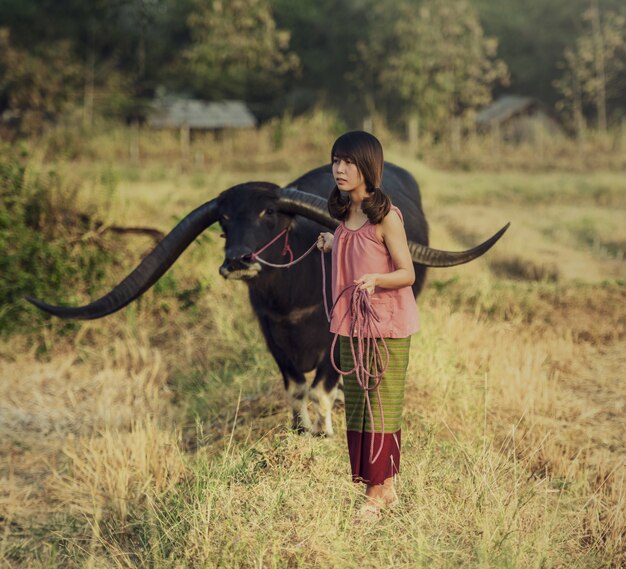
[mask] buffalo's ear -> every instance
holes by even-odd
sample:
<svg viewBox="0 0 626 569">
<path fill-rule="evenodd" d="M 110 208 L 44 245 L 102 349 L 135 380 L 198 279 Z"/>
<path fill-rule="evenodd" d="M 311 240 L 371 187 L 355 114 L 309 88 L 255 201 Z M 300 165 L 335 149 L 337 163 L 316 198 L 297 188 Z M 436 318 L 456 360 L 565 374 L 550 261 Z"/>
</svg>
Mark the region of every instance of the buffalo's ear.
<svg viewBox="0 0 626 569">
<path fill-rule="evenodd" d="M 217 198 L 202 205 L 182 219 L 169 234 L 165 236 L 131 273 L 107 294 L 85 306 L 75 307 L 67 307 L 50 305 L 32 297 L 25 298 L 39 308 L 49 313 L 62 318 L 83 319 L 96 319 L 116 312 L 140 296 L 153 285 L 173 264 L 176 260 L 197 236 L 219 219 L 219 210 Z"/>
</svg>

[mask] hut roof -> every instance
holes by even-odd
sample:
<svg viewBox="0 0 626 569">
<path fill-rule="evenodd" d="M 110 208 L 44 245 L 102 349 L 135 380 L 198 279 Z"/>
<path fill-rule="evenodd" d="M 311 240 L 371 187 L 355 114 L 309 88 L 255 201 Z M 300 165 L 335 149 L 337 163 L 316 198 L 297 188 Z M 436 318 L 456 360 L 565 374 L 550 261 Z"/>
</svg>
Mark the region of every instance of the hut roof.
<svg viewBox="0 0 626 569">
<path fill-rule="evenodd" d="M 499 123 L 504 121 L 534 105 L 540 105 L 539 101 L 531 97 L 516 95 L 504 95 L 490 105 L 486 107 L 477 114 L 476 121 L 479 125 L 482 124 Z"/>
<path fill-rule="evenodd" d="M 243 128 L 255 126 L 257 121 L 247 107 L 244 102 L 231 100 L 214 102 L 172 96 L 168 96 L 157 100 L 153 105 L 153 109 L 148 118 L 148 124 L 154 128 L 180 128 L 184 126 L 195 129 Z"/>
</svg>

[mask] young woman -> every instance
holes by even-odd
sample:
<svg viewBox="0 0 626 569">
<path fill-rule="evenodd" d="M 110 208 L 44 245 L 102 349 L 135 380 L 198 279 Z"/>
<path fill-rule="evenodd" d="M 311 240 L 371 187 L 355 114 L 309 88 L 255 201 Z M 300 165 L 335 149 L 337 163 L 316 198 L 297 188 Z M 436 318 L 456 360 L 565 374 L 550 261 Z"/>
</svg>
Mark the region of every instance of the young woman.
<svg viewBox="0 0 626 569">
<path fill-rule="evenodd" d="M 330 214 L 341 221 L 334 234 L 321 232 L 316 246 L 327 252 L 332 250 L 332 286 L 334 307 L 331 316 L 330 331 L 339 335 L 341 370 L 352 370 L 355 365 L 354 358 L 359 342 L 351 325 L 357 309 L 353 301 L 354 288 L 366 293 L 374 320 L 374 328 L 360 332 L 362 349 L 374 335 L 381 361 L 374 364 L 371 353 L 376 351 L 373 344 L 361 356 L 369 361 L 364 363 L 374 375 L 385 367 L 377 389 L 373 388 L 378 380 L 363 373 L 343 374 L 348 445 L 353 481 L 366 483 L 367 501 L 360 513 L 377 516 L 381 508 L 396 504 L 398 499 L 394 486 L 394 475 L 399 472 L 402 416 L 405 377 L 408 364 L 410 335 L 419 329 L 417 309 L 411 286 L 416 278 L 400 211 L 381 190 L 384 160 L 381 143 L 371 134 L 357 131 L 346 133 L 337 139 L 331 151 L 332 171 L 336 184 L 327 202 Z"/>
</svg>

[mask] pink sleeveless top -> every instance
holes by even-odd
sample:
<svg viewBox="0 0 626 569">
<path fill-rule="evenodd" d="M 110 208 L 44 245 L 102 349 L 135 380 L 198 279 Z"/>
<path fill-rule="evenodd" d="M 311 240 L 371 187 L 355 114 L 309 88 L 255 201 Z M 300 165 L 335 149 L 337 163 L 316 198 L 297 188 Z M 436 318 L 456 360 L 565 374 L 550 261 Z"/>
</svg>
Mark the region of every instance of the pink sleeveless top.
<svg viewBox="0 0 626 569">
<path fill-rule="evenodd" d="M 351 230 L 342 222 L 335 231 L 332 252 L 332 294 L 334 303 L 342 290 L 364 274 L 373 273 L 387 273 L 396 270 L 386 245 L 380 241 L 376 234 L 376 226 L 367 221 L 359 229 Z M 419 330 L 419 317 L 415 299 L 410 285 L 399 289 L 388 289 L 376 287 L 371 299 L 372 308 L 380 319 L 377 323 L 381 337 L 398 338 L 406 337 Z M 341 296 L 331 316 L 330 332 L 346 336 L 350 335 L 350 290 Z M 403 222 L 403 218 L 399 209 L 392 205 L 391 209 L 396 212 Z"/>
</svg>

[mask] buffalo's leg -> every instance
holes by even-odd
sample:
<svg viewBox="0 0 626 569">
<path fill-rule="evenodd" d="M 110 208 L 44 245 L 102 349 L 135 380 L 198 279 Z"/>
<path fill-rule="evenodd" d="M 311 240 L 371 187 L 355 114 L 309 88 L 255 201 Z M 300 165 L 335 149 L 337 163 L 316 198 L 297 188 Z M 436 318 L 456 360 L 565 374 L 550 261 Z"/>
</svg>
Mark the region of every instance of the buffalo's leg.
<svg viewBox="0 0 626 569">
<path fill-rule="evenodd" d="M 345 396 L 343 382 L 343 378 L 340 374 L 339 379 L 339 380 L 337 384 L 337 391 L 335 401 L 335 405 L 338 406 L 345 404 Z"/>
<path fill-rule="evenodd" d="M 328 436 L 334 436 L 334 432 L 332 424 L 332 410 L 339 391 L 338 386 L 339 376 L 330 365 L 330 361 L 326 361 L 318 367 L 315 378 L 309 392 L 309 397 L 313 403 L 316 418 L 312 433 Z"/>
<path fill-rule="evenodd" d="M 312 424 L 309 416 L 308 409 L 309 389 L 305 378 L 303 374 L 291 375 L 283 374 L 286 389 L 292 413 L 292 425 L 295 430 L 299 432 L 312 431 Z"/>
<path fill-rule="evenodd" d="M 283 376 L 284 385 L 292 412 L 292 428 L 299 432 L 311 432 L 312 428 L 311 420 L 308 412 L 309 392 L 308 384 L 305 375 L 294 368 L 291 363 L 282 359 L 276 359 Z"/>
<path fill-rule="evenodd" d="M 292 422 L 293 428 L 299 432 L 310 432 L 312 428 L 311 422 L 308 411 L 308 387 L 305 375 L 295 367 L 285 351 L 278 344 L 275 340 L 271 330 L 269 320 L 265 317 L 259 317 L 260 325 L 268 347 L 274 358 L 282 374 L 284 385 L 292 412 Z"/>
</svg>

